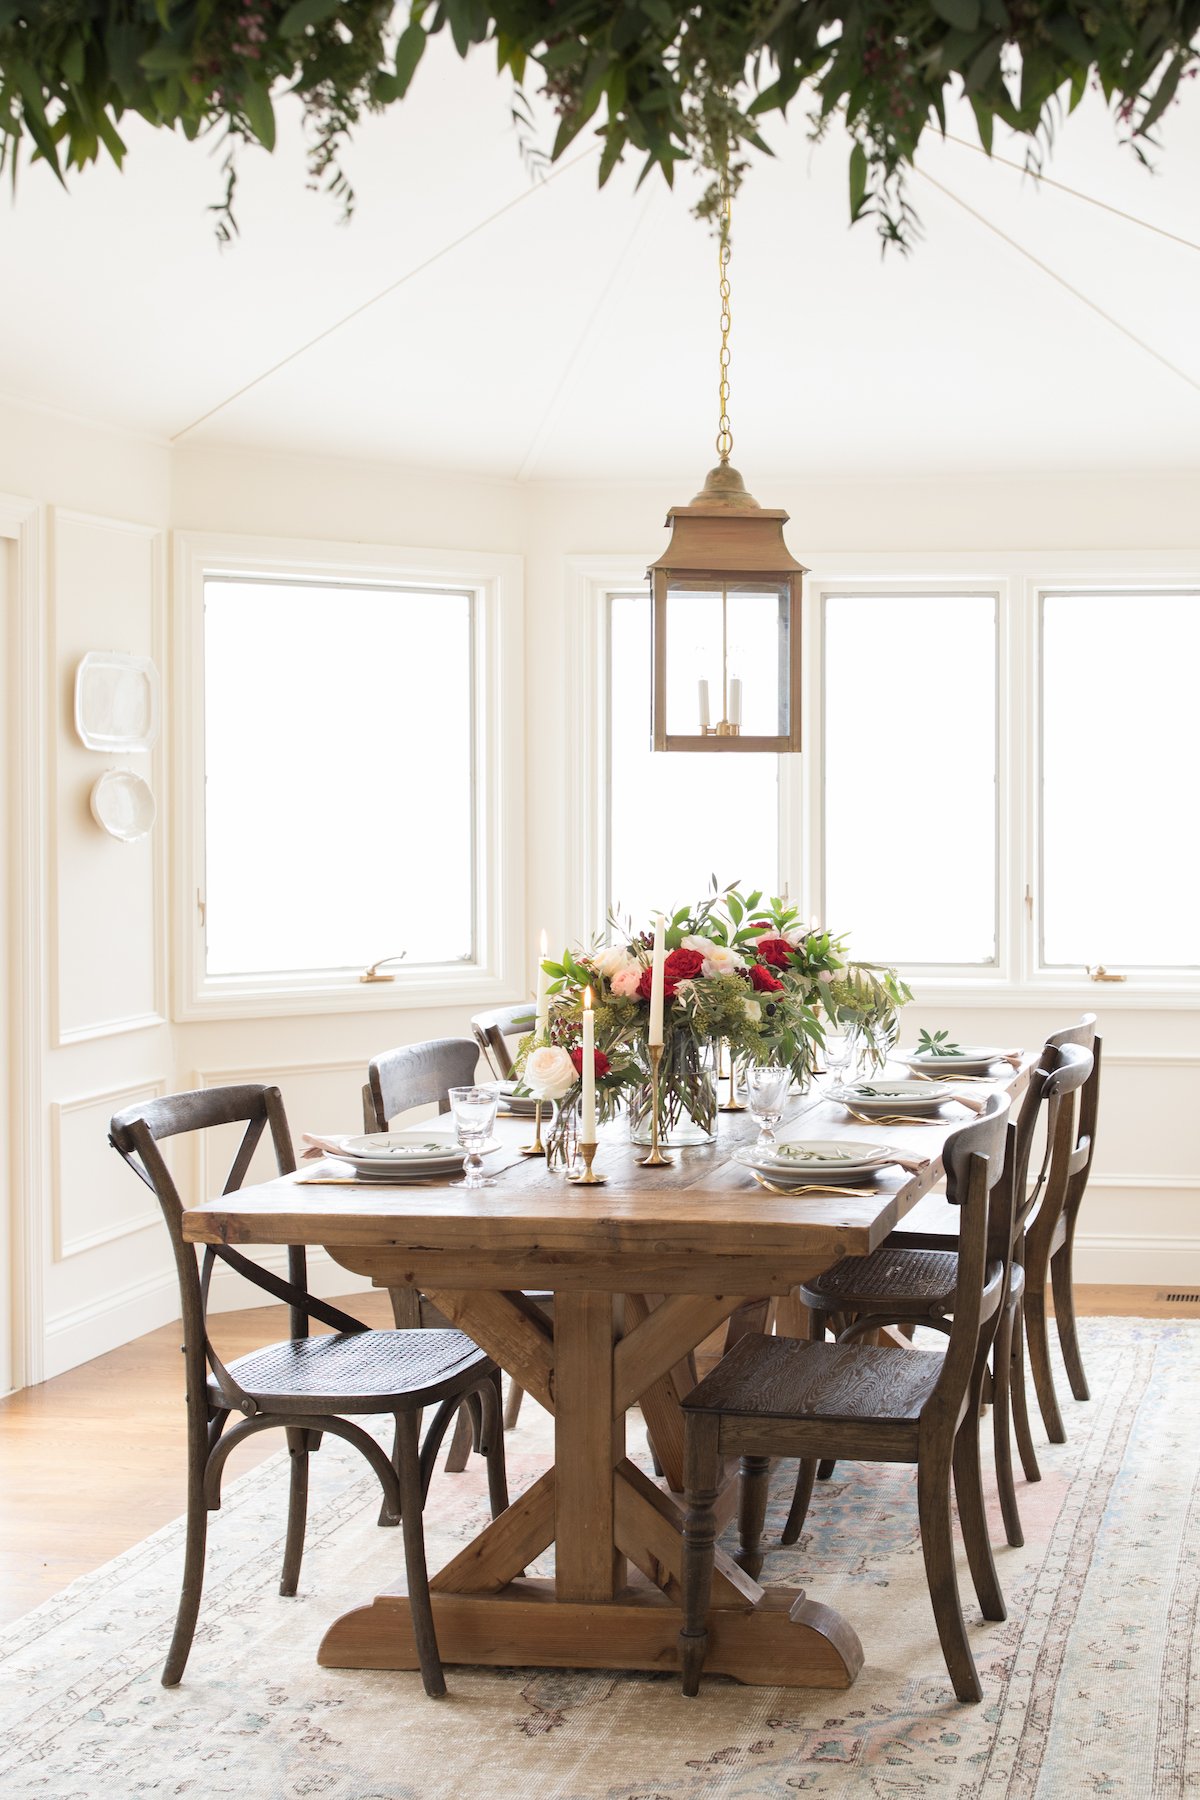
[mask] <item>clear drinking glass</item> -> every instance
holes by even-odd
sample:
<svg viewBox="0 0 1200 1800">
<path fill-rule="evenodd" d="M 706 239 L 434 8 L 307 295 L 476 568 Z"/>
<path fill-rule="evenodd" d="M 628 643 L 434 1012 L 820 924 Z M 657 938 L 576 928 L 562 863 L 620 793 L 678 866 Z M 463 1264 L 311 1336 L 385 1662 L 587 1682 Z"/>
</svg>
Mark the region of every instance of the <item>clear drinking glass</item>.
<svg viewBox="0 0 1200 1800">
<path fill-rule="evenodd" d="M 834 1094 L 846 1084 L 851 1063 L 855 1060 L 858 1035 L 856 1027 L 831 1025 L 825 1029 L 823 1058 L 829 1077 L 829 1091 Z"/>
<path fill-rule="evenodd" d="M 751 1115 L 759 1125 L 759 1135 L 754 1148 L 760 1151 L 771 1150 L 775 1148 L 775 1128 L 782 1118 L 787 1102 L 791 1079 L 791 1070 L 788 1066 L 758 1065 L 747 1063 L 744 1072 L 746 1098 Z"/>
<path fill-rule="evenodd" d="M 458 1142 L 467 1153 L 464 1162 L 464 1180 L 450 1185 L 475 1190 L 495 1185 L 493 1178 L 483 1175 L 480 1153 L 491 1137 L 494 1129 L 499 1096 L 498 1089 L 473 1085 L 449 1088 L 448 1094 L 455 1122 Z"/>
</svg>

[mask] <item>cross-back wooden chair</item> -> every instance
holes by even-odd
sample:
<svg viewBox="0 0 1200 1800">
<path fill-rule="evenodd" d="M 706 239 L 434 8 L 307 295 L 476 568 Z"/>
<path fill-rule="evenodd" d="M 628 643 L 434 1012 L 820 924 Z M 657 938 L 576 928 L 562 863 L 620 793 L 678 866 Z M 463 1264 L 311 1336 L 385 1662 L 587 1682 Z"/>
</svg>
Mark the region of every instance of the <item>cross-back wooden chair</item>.
<svg viewBox="0 0 1200 1800">
<path fill-rule="evenodd" d="M 684 1695 L 696 1695 L 706 1650 L 718 1486 L 723 1457 L 741 1457 L 738 1561 L 754 1577 L 762 1570 L 761 1539 L 771 1458 L 800 1457 L 802 1482 L 810 1492 L 820 1458 L 916 1463 L 921 1544 L 939 1637 L 955 1693 L 963 1701 L 981 1699 L 980 1682 L 966 1634 L 955 1569 L 951 1513 L 952 1483 L 972 1577 L 984 1618 L 1001 1621 L 1006 1612 L 988 1540 L 979 1457 L 979 1409 L 987 1359 L 1007 1285 L 1007 1261 L 989 1254 L 989 1237 L 1003 1245 L 1011 1243 L 1012 1184 L 1005 1176 L 1009 1100 L 993 1094 L 984 1115 L 947 1139 L 944 1151 L 948 1191 L 962 1211 L 953 1316 L 944 1353 L 904 1348 L 747 1335 L 684 1400 L 686 1501 L 680 1647 Z"/>
<path fill-rule="evenodd" d="M 232 1125 L 245 1127 L 222 1192 L 241 1188 L 258 1144 L 267 1132 L 280 1175 L 296 1169 L 290 1132 L 278 1087 L 248 1084 L 179 1093 L 123 1110 L 110 1121 L 110 1142 L 158 1199 L 171 1240 L 180 1288 L 184 1341 L 188 1451 L 186 1548 L 180 1604 L 162 1681 L 171 1687 L 180 1681 L 190 1652 L 202 1594 L 208 1513 L 220 1508 L 222 1475 L 229 1454 L 244 1438 L 266 1429 L 283 1429 L 290 1457 L 290 1497 L 280 1593 L 295 1595 L 303 1550 L 310 1456 L 327 1432 L 345 1439 L 365 1457 L 384 1490 L 380 1525 L 403 1524 L 408 1583 L 424 1686 L 431 1695 L 445 1692 L 428 1591 L 421 1513 L 444 1432 L 468 1393 L 480 1408 L 487 1445 L 490 1499 L 494 1516 L 507 1505 L 498 1369 L 461 1331 L 378 1331 L 307 1291 L 304 1247 L 288 1246 L 286 1280 L 225 1245 L 205 1246 L 202 1261 L 182 1234 L 183 1201 L 159 1146 L 164 1140 Z M 212 1272 L 219 1261 L 289 1308 L 290 1337 L 225 1364 L 211 1343 L 206 1316 Z M 390 1414 L 396 1424 L 391 1460 L 373 1436 L 346 1415 Z M 419 1441 L 422 1408 L 436 1408 L 422 1446 Z M 309 1321 L 331 1326 L 331 1333 L 309 1336 Z"/>
<path fill-rule="evenodd" d="M 497 1079 L 502 1081 L 511 1080 L 514 1072 L 514 1062 L 508 1039 L 526 1037 L 535 1027 L 535 1008 L 528 1002 L 523 1002 L 472 1015 L 470 1022 L 474 1038 Z"/>
<path fill-rule="evenodd" d="M 1010 1418 L 1028 1480 L 1040 1479 L 1029 1423 L 1023 1356 L 1024 1273 L 1021 1265 L 1025 1226 L 1046 1189 L 1058 1119 L 1071 1111 L 1074 1096 L 1091 1072 L 1091 1054 L 1079 1046 L 1046 1046 L 1030 1076 L 1011 1143 L 1011 1166 L 1005 1170 L 1013 1195 L 1009 1242 L 989 1241 L 989 1254 L 1013 1263 L 996 1330 L 992 1369 L 993 1425 L 997 1484 L 1008 1543 L 1017 1547 L 1024 1543 L 1012 1467 Z M 810 1310 L 811 1336 L 822 1337 L 832 1322 L 838 1342 L 847 1342 L 890 1324 L 925 1325 L 945 1332 L 955 1304 L 959 1239 L 940 1238 L 936 1247 L 900 1226 L 870 1257 L 844 1259 L 800 1288 L 801 1297 Z M 1031 1154 L 1040 1124 L 1045 1126 L 1044 1152 L 1036 1178 L 1029 1180 Z M 961 1218 L 947 1185 L 946 1209 L 961 1227 Z M 790 1521 L 785 1541 L 793 1541 L 799 1527 Z"/>
<path fill-rule="evenodd" d="M 1046 1283 L 1051 1282 L 1054 1301 L 1054 1317 L 1070 1387 L 1076 1400 L 1085 1401 L 1090 1397 L 1078 1342 L 1073 1293 L 1073 1250 L 1076 1227 L 1094 1156 L 1098 1116 L 1102 1041 L 1095 1031 L 1096 1015 L 1086 1014 L 1078 1023 L 1047 1038 L 1047 1046 L 1074 1045 L 1091 1052 L 1092 1070 L 1078 1095 L 1078 1106 L 1063 1107 L 1057 1122 L 1048 1182 L 1041 1200 L 1028 1225 L 1023 1250 L 1025 1277 L 1024 1316 L 1030 1368 L 1043 1421 L 1051 1443 L 1067 1441 L 1057 1399 L 1049 1353 L 1046 1307 Z"/>
</svg>

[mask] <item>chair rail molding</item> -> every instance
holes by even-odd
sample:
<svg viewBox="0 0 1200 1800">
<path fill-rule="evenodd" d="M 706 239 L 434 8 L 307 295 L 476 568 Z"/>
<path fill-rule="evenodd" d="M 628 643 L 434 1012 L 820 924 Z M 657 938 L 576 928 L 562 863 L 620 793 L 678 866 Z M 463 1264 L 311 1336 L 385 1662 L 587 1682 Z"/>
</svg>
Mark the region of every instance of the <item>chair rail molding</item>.
<svg viewBox="0 0 1200 1800">
<path fill-rule="evenodd" d="M 48 787 L 45 730 L 46 611 L 45 596 L 45 511 L 35 500 L 0 494 L 0 535 L 15 545 L 15 581 L 12 599 L 12 660 L 8 695 L 12 867 L 23 871 L 23 879 L 13 882 L 10 933 L 12 1085 L 8 1152 L 11 1189 L 10 1237 L 13 1268 L 13 1383 L 18 1387 L 41 1380 L 44 1366 L 44 1310 L 43 1265 L 47 1235 L 46 1198 L 46 1150 L 43 1107 L 44 1005 L 46 966 L 45 906 L 47 873 L 46 802 Z"/>
</svg>

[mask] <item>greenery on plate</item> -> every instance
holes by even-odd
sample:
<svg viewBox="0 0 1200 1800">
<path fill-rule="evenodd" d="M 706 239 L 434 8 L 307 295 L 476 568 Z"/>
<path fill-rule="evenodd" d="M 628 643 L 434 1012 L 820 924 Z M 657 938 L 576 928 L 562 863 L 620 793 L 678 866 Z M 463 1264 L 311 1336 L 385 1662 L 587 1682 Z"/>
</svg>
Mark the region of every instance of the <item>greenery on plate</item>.
<svg viewBox="0 0 1200 1800">
<path fill-rule="evenodd" d="M 963 1055 L 961 1048 L 956 1042 L 949 1041 L 949 1033 L 947 1029 L 931 1034 L 926 1030 L 921 1030 L 918 1035 L 917 1050 L 918 1054 L 936 1057 L 959 1057 Z"/>
<path fill-rule="evenodd" d="M 303 108 L 311 184 L 331 189 L 349 213 L 354 197 L 341 163 L 344 147 L 363 117 L 403 101 L 432 36 L 447 32 L 460 57 L 485 44 L 514 87 L 513 114 L 527 143 L 535 130 L 525 88 L 545 96 L 558 118 L 550 159 L 590 134 L 602 186 L 627 151 L 672 182 L 677 163 L 689 162 L 711 177 L 698 212 L 719 218 L 724 185 L 736 188 L 745 173 L 747 146 L 768 150 L 764 123 L 795 108 L 818 139 L 838 120 L 847 130 L 850 217 L 873 216 L 883 239 L 910 245 L 918 228 L 903 179 L 926 132 L 945 129 L 948 103 L 965 94 L 986 150 L 998 122 L 1025 137 L 1033 164 L 1090 87 L 1102 92 L 1118 133 L 1144 161 L 1158 120 L 1197 68 L 1200 0 L 733 0 L 701 5 L 673 0 L 492 0 L 237 0 L 0 0 L 0 162 L 13 166 L 23 141 L 61 175 L 107 154 L 120 166 L 127 152 L 122 123 L 128 114 L 193 139 L 216 131 L 224 144 L 227 192 L 216 209 L 222 234 L 232 232 L 237 151 L 248 142 L 275 147 L 277 102 L 292 93 Z"/>
</svg>

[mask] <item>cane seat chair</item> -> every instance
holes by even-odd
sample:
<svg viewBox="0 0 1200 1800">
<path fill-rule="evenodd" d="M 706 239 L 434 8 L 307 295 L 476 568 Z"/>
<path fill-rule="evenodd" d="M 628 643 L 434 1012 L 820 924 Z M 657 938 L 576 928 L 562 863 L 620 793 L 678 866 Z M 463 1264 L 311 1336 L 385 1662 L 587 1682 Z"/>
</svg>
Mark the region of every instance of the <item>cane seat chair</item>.
<svg viewBox="0 0 1200 1800">
<path fill-rule="evenodd" d="M 945 1352 L 747 1334 L 684 1399 L 686 1500 L 680 1645 L 684 1695 L 697 1694 L 706 1648 L 719 1479 L 723 1457 L 741 1457 L 738 1561 L 753 1577 L 759 1573 L 770 1459 L 800 1457 L 802 1483 L 810 1493 L 819 1458 L 915 1463 L 922 1549 L 939 1638 L 956 1695 L 965 1702 L 981 1699 L 981 1687 L 965 1629 L 955 1569 L 951 1509 L 952 1483 L 972 1577 L 984 1618 L 1002 1621 L 1006 1613 L 987 1534 L 979 1456 L 979 1410 L 987 1359 L 1007 1288 L 1012 1186 L 1005 1176 L 1008 1097 L 993 1094 L 982 1117 L 949 1137 L 944 1150 L 948 1190 L 962 1211 L 952 1316 Z M 1002 1255 L 989 1255 L 989 1238 L 1001 1246 Z"/>
<path fill-rule="evenodd" d="M 449 1112 L 448 1088 L 471 1084 L 475 1080 L 481 1042 L 478 1030 L 476 1040 L 442 1039 L 401 1047 L 380 1054 L 369 1063 L 367 1082 L 363 1090 L 364 1122 L 367 1132 L 385 1131 L 396 1116 L 419 1106 L 437 1104 L 441 1113 Z M 397 1326 L 444 1326 L 449 1323 L 427 1298 L 410 1288 L 389 1290 Z M 450 1473 L 465 1469 L 473 1438 L 478 1448 L 480 1423 L 475 1405 L 469 1400 L 457 1425 L 445 1466 Z M 499 1044 L 503 1047 L 503 1029 L 512 1029 L 512 1017 L 528 1017 L 532 1027 L 532 1014 L 526 1005 L 477 1016 L 497 1031 Z M 505 1428 L 515 1426 L 524 1391 L 511 1377 L 504 1415 Z M 537 1291 L 527 1296 L 549 1313 L 552 1308 L 552 1293 Z"/>
<path fill-rule="evenodd" d="M 534 1030 L 536 1019 L 534 1008 L 527 1001 L 472 1015 L 470 1022 L 475 1040 L 498 1080 L 505 1081 L 512 1079 L 514 1074 L 514 1061 L 508 1039 L 524 1037 Z"/>
<path fill-rule="evenodd" d="M 265 1429 L 283 1429 L 290 1458 L 290 1494 L 280 1593 L 295 1595 L 303 1551 L 309 1459 L 326 1433 L 343 1438 L 363 1454 L 384 1491 L 380 1525 L 402 1524 L 409 1591 L 423 1682 L 430 1695 L 445 1692 L 428 1592 L 422 1512 L 443 1434 L 468 1394 L 479 1408 L 488 1462 L 489 1493 L 494 1517 L 507 1506 L 498 1367 L 459 1331 L 377 1331 L 307 1290 L 304 1247 L 288 1246 L 286 1280 L 225 1245 L 206 1245 L 202 1260 L 182 1235 L 183 1202 L 160 1147 L 164 1140 L 241 1124 L 245 1129 L 222 1192 L 239 1189 L 266 1131 L 280 1175 L 297 1167 L 278 1087 L 249 1084 L 181 1093 L 140 1104 L 112 1117 L 109 1141 L 157 1197 L 171 1238 L 180 1288 L 184 1338 L 188 1460 L 186 1545 L 181 1598 L 162 1682 L 173 1687 L 182 1677 L 194 1635 L 203 1587 L 208 1512 L 219 1510 L 225 1461 L 239 1442 Z M 290 1337 L 224 1364 L 211 1342 L 206 1316 L 212 1273 L 219 1261 L 289 1308 Z M 396 1432 L 391 1460 L 369 1432 L 345 1415 L 392 1415 Z M 435 1408 L 423 1445 L 419 1440 L 422 1408 Z M 328 1334 L 309 1336 L 310 1319 L 332 1328 Z"/>
<path fill-rule="evenodd" d="M 1022 1311 L 1025 1285 L 1021 1254 L 1025 1227 L 1046 1190 L 1060 1118 L 1070 1115 L 1076 1095 L 1092 1071 L 1091 1053 L 1079 1045 L 1046 1046 L 1031 1074 L 1012 1138 L 1012 1162 L 1004 1173 L 1013 1193 L 1010 1244 L 989 1243 L 989 1253 L 1013 1264 L 1002 1305 L 993 1356 L 992 1389 L 996 1476 L 1007 1540 L 1016 1547 L 1023 1543 L 1011 1458 L 1010 1416 L 1028 1479 L 1040 1478 L 1030 1432 L 1024 1376 Z M 810 1312 L 810 1336 L 821 1339 L 832 1322 L 838 1343 L 855 1340 L 887 1324 L 924 1325 L 946 1332 L 956 1300 L 958 1247 L 903 1246 L 899 1231 L 868 1257 L 845 1258 L 801 1286 L 798 1293 Z M 1029 1181 L 1031 1153 L 1040 1123 L 1045 1127 L 1045 1151 L 1036 1179 Z M 790 1520 L 784 1542 L 793 1541 L 798 1528 Z M 948 1210 L 954 1210 L 954 1197 L 947 1188 Z"/>
</svg>

